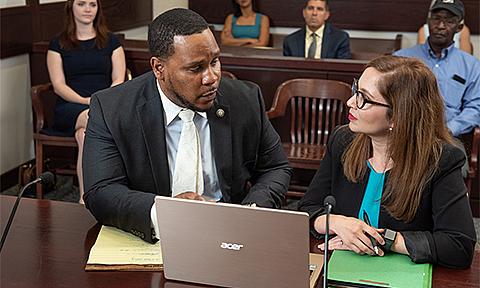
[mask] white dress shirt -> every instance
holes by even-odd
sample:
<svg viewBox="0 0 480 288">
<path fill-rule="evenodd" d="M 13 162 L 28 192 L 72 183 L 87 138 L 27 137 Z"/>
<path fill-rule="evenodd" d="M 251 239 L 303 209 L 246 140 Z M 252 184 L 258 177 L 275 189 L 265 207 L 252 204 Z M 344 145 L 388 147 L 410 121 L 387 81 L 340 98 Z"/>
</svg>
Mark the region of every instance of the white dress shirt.
<svg viewBox="0 0 480 288">
<path fill-rule="evenodd" d="M 202 196 L 207 200 L 214 201 L 219 201 L 222 197 L 220 186 L 216 169 L 215 160 L 212 150 L 210 129 L 206 112 L 199 112 L 195 111 L 194 122 L 200 137 L 203 173 L 204 185 L 204 192 Z M 163 106 L 166 142 L 170 180 L 171 187 L 174 173 L 177 150 L 178 145 L 182 129 L 183 122 L 177 115 L 183 107 L 181 107 L 172 102 L 162 91 L 157 80 L 157 86 Z M 154 204 L 151 209 L 151 218 L 157 237 L 159 232 L 155 207 Z"/>
</svg>

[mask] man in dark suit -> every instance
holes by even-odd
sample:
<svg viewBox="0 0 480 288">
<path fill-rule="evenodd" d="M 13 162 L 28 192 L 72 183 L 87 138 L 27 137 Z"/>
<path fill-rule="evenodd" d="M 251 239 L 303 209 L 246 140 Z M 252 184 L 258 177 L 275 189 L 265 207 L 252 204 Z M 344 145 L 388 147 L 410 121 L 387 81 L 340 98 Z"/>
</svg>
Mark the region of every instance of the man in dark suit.
<svg viewBox="0 0 480 288">
<path fill-rule="evenodd" d="M 283 46 L 283 56 L 290 56 L 310 58 L 318 59 L 323 58 L 351 59 L 351 54 L 349 44 L 349 35 L 344 31 L 338 29 L 326 22 L 330 15 L 327 0 L 310 0 L 306 2 L 306 6 L 303 10 L 303 16 L 306 23 L 305 27 L 289 35 L 284 39 Z"/>
<path fill-rule="evenodd" d="M 155 210 L 153 206 L 155 195 L 170 196 L 187 199 L 217 201 L 266 207 L 280 207 L 289 183 L 291 171 L 278 135 L 267 118 L 261 93 L 258 86 L 253 83 L 227 79 L 222 79 L 219 58 L 220 50 L 205 20 L 199 14 L 187 9 L 172 9 L 158 16 L 149 26 L 148 40 L 151 54 L 151 71 L 121 85 L 96 93 L 92 98 L 83 154 L 83 167 L 86 192 L 84 198 L 87 207 L 100 223 L 117 227 L 136 235 L 148 242 L 155 242 L 158 228 Z M 199 164 L 194 160 L 177 162 L 185 126 L 180 114 L 186 111 L 191 111 L 199 145 L 189 145 L 192 149 L 198 146 L 201 155 Z M 186 181 L 187 169 L 200 164 L 200 175 L 195 183 L 204 182 L 201 186 L 174 192 L 177 180 Z M 212 225 L 218 220 L 212 218 Z"/>
</svg>

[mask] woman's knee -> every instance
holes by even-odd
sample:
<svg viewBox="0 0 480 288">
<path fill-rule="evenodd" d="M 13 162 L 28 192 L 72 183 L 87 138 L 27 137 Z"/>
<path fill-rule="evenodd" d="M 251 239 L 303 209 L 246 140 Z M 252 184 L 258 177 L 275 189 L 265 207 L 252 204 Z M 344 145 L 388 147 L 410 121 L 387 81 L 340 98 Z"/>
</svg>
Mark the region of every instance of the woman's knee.
<svg viewBox="0 0 480 288">
<path fill-rule="evenodd" d="M 82 111 L 77 118 L 75 127 L 77 130 L 82 128 L 86 128 L 88 120 L 88 109 L 87 109 L 83 111 Z"/>
<path fill-rule="evenodd" d="M 75 131 L 75 136 L 77 143 L 80 147 L 83 147 L 83 145 L 85 134 L 85 128 L 80 128 Z"/>
</svg>

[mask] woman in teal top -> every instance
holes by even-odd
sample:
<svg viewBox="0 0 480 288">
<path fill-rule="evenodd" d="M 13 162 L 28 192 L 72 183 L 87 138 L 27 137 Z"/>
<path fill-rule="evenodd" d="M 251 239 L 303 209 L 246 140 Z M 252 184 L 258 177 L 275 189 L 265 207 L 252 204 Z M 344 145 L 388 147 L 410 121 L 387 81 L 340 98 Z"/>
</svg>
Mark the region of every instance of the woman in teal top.
<svg viewBox="0 0 480 288">
<path fill-rule="evenodd" d="M 227 16 L 221 36 L 222 45 L 237 46 L 267 46 L 269 39 L 269 29 L 270 27 L 269 18 L 265 15 L 257 13 L 253 10 L 253 0 L 232 0 L 235 12 Z"/>
<path fill-rule="evenodd" d="M 347 101 L 349 124 L 335 129 L 329 138 L 324 157 L 307 191 L 298 206 L 299 210 L 309 212 L 312 236 L 318 237 L 326 232 L 324 200 L 327 196 L 334 196 L 337 202 L 330 215 L 329 233 L 335 234 L 329 241 L 329 250 L 350 250 L 357 253 L 382 256 L 390 252 L 408 255 L 414 263 L 431 263 L 453 268 L 468 268 L 472 263 L 476 241 L 476 235 L 465 184 L 461 172 L 466 157 L 446 127 L 443 99 L 439 92 L 435 76 L 425 64 L 417 59 L 392 56 L 382 56 L 369 62 L 358 81 L 354 80 L 352 87 L 352 97 Z M 322 243 L 320 249 L 326 248 Z"/>
</svg>

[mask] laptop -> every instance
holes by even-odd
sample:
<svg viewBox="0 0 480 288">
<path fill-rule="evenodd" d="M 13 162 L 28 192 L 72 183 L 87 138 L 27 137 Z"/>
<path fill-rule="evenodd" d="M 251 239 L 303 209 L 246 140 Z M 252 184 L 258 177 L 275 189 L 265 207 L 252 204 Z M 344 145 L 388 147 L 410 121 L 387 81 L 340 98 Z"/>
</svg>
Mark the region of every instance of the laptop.
<svg viewBox="0 0 480 288">
<path fill-rule="evenodd" d="M 164 274 L 166 279 L 229 287 L 309 287 L 310 281 L 309 252 L 309 219 L 307 213 L 245 206 L 230 204 L 205 202 L 163 197 L 156 197 L 155 203 L 159 226 L 164 268 Z"/>
</svg>

